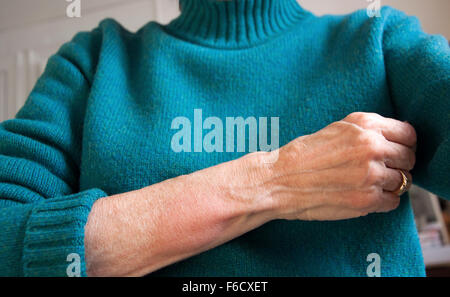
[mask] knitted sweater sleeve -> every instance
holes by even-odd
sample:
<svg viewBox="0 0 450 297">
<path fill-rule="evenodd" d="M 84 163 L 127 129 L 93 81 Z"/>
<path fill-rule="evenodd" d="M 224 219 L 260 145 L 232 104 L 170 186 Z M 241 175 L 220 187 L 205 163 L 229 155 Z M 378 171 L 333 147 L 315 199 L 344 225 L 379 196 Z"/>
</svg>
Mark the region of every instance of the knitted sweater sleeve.
<svg viewBox="0 0 450 297">
<path fill-rule="evenodd" d="M 14 119 L 0 123 L 0 276 L 66 276 L 69 270 L 75 275 L 86 275 L 86 266 L 84 262 L 84 229 L 91 207 L 96 200 L 107 195 L 102 190 L 93 188 L 79 192 L 79 169 L 81 154 L 83 121 L 92 78 L 101 41 L 101 32 L 97 29 L 91 32 L 78 33 L 70 42 L 63 45 L 57 53 L 50 58 L 43 74 L 39 79 L 24 105 Z"/>
<path fill-rule="evenodd" d="M 436 35 L 429 35 L 423 32 L 417 18 L 408 16 L 397 10 L 387 7 L 382 9 L 381 15 L 385 20 L 383 38 L 382 42 L 388 83 L 392 100 L 399 119 L 411 123 L 416 129 L 418 138 L 417 161 L 413 172 L 414 183 L 444 198 L 450 199 L 450 51 L 448 42 L 444 37 Z"/>
</svg>

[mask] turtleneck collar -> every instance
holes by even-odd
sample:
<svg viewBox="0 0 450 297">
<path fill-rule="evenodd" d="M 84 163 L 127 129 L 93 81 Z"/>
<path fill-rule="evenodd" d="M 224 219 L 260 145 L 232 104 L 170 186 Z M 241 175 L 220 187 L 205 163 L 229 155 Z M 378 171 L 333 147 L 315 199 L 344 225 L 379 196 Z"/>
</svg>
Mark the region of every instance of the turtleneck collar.
<svg viewBox="0 0 450 297">
<path fill-rule="evenodd" d="M 264 42 L 272 37 L 281 33 L 294 25 L 308 13 L 294 0 L 180 0 L 181 15 L 166 26 L 169 31 L 180 38 L 196 43 L 219 48 L 240 48 L 249 47 L 256 44 Z"/>
</svg>

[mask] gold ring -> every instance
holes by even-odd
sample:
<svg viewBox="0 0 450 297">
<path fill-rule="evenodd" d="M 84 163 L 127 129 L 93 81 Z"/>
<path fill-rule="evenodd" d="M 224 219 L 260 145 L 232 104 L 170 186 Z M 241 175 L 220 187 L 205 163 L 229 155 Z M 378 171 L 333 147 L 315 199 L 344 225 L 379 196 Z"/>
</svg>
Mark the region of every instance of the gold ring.
<svg viewBox="0 0 450 297">
<path fill-rule="evenodd" d="M 404 193 L 408 191 L 410 184 L 410 182 L 407 176 L 402 170 L 397 170 L 401 173 L 402 177 L 402 182 L 400 186 L 394 193 L 395 194 L 399 196 L 403 195 Z"/>
</svg>

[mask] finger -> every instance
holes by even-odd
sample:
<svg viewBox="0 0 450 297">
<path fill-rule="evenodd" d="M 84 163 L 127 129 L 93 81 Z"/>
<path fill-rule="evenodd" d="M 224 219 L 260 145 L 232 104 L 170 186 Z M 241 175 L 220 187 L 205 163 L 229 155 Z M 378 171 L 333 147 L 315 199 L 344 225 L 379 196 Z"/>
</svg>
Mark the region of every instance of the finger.
<svg viewBox="0 0 450 297">
<path fill-rule="evenodd" d="M 381 182 L 381 187 L 382 187 L 384 191 L 394 192 L 398 190 L 401 186 L 403 182 L 403 177 L 398 169 L 385 168 L 384 177 L 382 181 Z M 410 173 L 406 171 L 402 171 L 407 177 L 409 182 L 410 185 L 412 181 L 412 177 Z"/>
<path fill-rule="evenodd" d="M 350 122 L 355 124 L 365 129 L 369 129 L 374 130 L 382 134 L 387 140 L 408 146 L 409 147 L 415 147 L 417 140 L 417 136 L 414 128 L 411 124 L 394 119 L 390 118 L 383 117 L 377 114 L 373 113 L 353 113 L 345 118 L 344 121 Z"/>
<path fill-rule="evenodd" d="M 400 197 L 391 192 L 385 191 L 380 194 L 380 202 L 376 211 L 378 213 L 382 213 L 389 212 L 395 209 L 399 206 L 400 202 Z"/>
<path fill-rule="evenodd" d="M 394 119 L 384 118 L 385 119 L 379 122 L 380 126 L 381 132 L 386 139 L 393 142 L 407 146 L 412 148 L 416 145 L 417 139 L 415 130 L 412 125 L 406 122 L 402 122 Z"/>
<path fill-rule="evenodd" d="M 408 171 L 412 170 L 414 166 L 416 161 L 416 157 L 414 151 L 410 148 L 404 145 L 392 142 L 387 142 L 387 145 L 385 146 L 384 159 L 385 165 L 390 168 L 400 169 Z"/>
</svg>

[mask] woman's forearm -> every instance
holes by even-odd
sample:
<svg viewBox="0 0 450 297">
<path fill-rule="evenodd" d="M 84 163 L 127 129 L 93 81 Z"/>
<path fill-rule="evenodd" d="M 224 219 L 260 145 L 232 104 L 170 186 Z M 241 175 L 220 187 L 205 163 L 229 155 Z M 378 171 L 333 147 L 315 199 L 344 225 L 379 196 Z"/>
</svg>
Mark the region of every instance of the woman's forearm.
<svg viewBox="0 0 450 297">
<path fill-rule="evenodd" d="M 101 199 L 94 204 L 85 229 L 85 242 L 87 271 L 89 276 L 115 276 L 124 275 L 137 276 L 146 274 L 224 243 L 263 224 L 271 219 L 271 199 L 259 184 L 262 174 L 258 152 L 243 158 L 183 176 L 172 179 L 135 191 L 116 195 Z"/>
<path fill-rule="evenodd" d="M 397 208 L 400 202 L 398 191 L 403 183 L 405 174 L 411 180 L 410 172 L 415 162 L 416 134 L 414 128 L 407 123 L 369 113 L 353 113 L 341 121 L 336 122 L 313 134 L 299 137 L 273 153 L 253 153 L 239 159 L 190 174 L 172 179 L 135 191 L 100 199 L 95 203 L 89 216 L 85 231 L 86 258 L 88 275 L 143 275 L 217 246 L 249 231 L 273 219 L 302 220 L 340 220 L 354 218 L 377 212 L 387 212 Z"/>
</svg>

